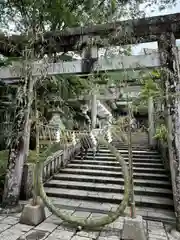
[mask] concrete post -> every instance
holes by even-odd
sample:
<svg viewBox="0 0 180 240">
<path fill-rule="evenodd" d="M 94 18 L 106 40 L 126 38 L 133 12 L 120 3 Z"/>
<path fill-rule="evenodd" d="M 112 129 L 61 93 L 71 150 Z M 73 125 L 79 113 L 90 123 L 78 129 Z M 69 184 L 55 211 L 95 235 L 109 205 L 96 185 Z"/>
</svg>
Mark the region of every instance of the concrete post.
<svg viewBox="0 0 180 240">
<path fill-rule="evenodd" d="M 154 147 L 155 143 L 154 134 L 155 136 L 155 129 L 154 114 L 154 105 L 153 98 L 150 96 L 148 100 L 148 130 L 149 128 L 148 133 L 148 137 L 149 145 L 153 147 Z"/>
<path fill-rule="evenodd" d="M 97 113 L 97 101 L 96 94 L 92 94 L 91 105 L 91 117 L 92 129 L 95 129 L 96 127 Z"/>
</svg>

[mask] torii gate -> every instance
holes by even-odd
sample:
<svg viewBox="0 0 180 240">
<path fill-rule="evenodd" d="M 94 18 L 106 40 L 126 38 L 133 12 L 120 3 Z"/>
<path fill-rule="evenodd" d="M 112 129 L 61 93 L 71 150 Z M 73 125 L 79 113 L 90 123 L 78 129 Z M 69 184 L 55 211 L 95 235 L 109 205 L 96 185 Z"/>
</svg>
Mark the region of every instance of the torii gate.
<svg viewBox="0 0 180 240">
<path fill-rule="evenodd" d="M 114 45 L 124 44 L 124 38 L 127 44 L 131 44 L 141 42 L 159 41 L 159 36 L 164 32 L 172 32 L 176 38 L 180 38 L 180 33 L 178 29 L 180 28 L 180 13 L 157 17 L 153 17 L 142 19 L 123 21 L 101 25 L 101 24 L 91 27 L 79 27 L 71 29 L 67 29 L 63 31 L 54 33 L 50 32 L 45 33 L 44 38 L 46 40 L 54 39 L 54 44 L 53 48 L 58 52 L 65 50 L 75 50 L 78 40 L 80 43 L 80 48 L 83 49 L 82 54 L 82 59 L 69 62 L 47 63 L 46 65 L 43 61 L 39 62 L 38 61 L 33 64 L 33 76 L 36 77 L 40 76 L 42 69 L 46 69 L 47 75 L 72 74 L 89 74 L 90 72 L 99 73 L 110 71 L 122 71 L 130 69 L 136 70 L 144 68 L 149 69 L 162 67 L 164 63 L 160 54 L 155 52 L 149 55 L 127 56 L 118 55 L 110 59 L 106 58 L 98 58 L 98 46 L 92 46 L 91 48 L 86 48 L 89 38 L 94 38 L 99 47 L 103 46 L 100 36 L 103 38 L 110 37 L 109 34 L 113 36 L 110 40 L 111 44 Z M 20 43 L 23 37 L 24 36 L 13 36 L 8 38 L 3 35 L 0 35 L 0 39 L 4 40 L 0 48 L 0 52 L 6 56 L 13 54 L 17 56 L 21 56 L 22 51 L 16 49 L 17 48 L 16 43 L 18 41 L 18 47 L 22 50 L 23 48 Z M 16 63 L 14 66 L 0 69 L 0 79 L 5 81 L 10 79 L 13 80 L 23 77 L 20 64 Z M 96 96 L 102 99 L 114 99 L 114 96 Z M 136 37 L 126 36 L 129 32 L 134 32 Z M 149 103 L 150 116 L 152 116 L 152 104 Z M 38 52 L 38 43 L 44 44 L 39 39 L 36 45 Z M 118 34 L 114 35 L 114 34 L 118 28 L 119 30 Z M 130 31 L 121 31 L 126 28 Z M 59 35 L 60 37 L 60 43 L 57 37 Z M 46 47 L 44 53 L 48 53 Z M 151 36 L 150 27 L 153 31 Z M 13 49 L 11 45 L 15 46 Z M 152 122 L 152 117 L 150 117 L 150 118 Z M 95 113 L 96 111 L 91 110 Z"/>
<path fill-rule="evenodd" d="M 47 32 L 44 36 L 45 41 L 53 39 L 55 43 L 54 46 L 55 52 L 65 51 L 63 49 L 71 50 L 75 50 L 76 43 L 81 40 L 81 47 L 87 44 L 89 37 L 95 37 L 98 43 L 99 36 L 104 34 L 105 38 L 110 34 L 114 36 L 111 39 L 111 44 L 117 45 L 124 44 L 129 44 L 147 42 L 158 41 L 159 53 L 155 53 L 145 56 L 118 56 L 109 63 L 106 58 L 97 59 L 96 50 L 91 50 L 91 61 L 84 55 L 83 60 L 79 60 L 72 62 L 49 64 L 45 66 L 41 63 L 34 63 L 33 76 L 35 77 L 40 75 L 39 69 L 46 67 L 48 75 L 65 74 L 77 74 L 93 72 L 100 72 L 129 69 L 139 69 L 143 67 L 150 68 L 165 67 L 172 73 L 173 77 L 165 78 L 162 75 L 162 79 L 166 84 L 166 91 L 168 94 L 176 93 L 180 84 L 179 53 L 176 48 L 175 39 L 180 38 L 180 13 L 144 19 L 132 20 L 99 25 L 92 27 L 68 29 L 58 33 Z M 171 172 L 172 182 L 174 183 L 173 190 L 176 214 L 178 219 L 178 227 L 180 230 L 180 204 L 178 196 L 179 187 L 180 171 L 178 167 L 180 160 L 180 152 L 179 150 L 180 142 L 179 138 L 174 136 L 173 143 L 171 138 L 168 143 L 171 153 Z M 171 116 L 167 118 L 171 124 L 170 129 L 174 135 L 180 135 L 179 124 L 178 120 L 180 116 L 179 107 L 180 102 L 179 97 L 173 95 L 173 99 L 172 104 L 167 104 L 167 109 Z M 0 53 L 9 56 L 14 54 L 20 57 L 23 51 L 17 51 L 17 47 L 15 48 L 14 52 L 9 49 L 13 49 L 10 43 L 16 46 L 16 41 L 14 41 L 13 37 L 9 39 L 3 36 L 0 36 L 0 40 L 2 37 L 5 41 L 0 47 Z M 11 68 L 4 69 L 0 69 L 0 79 L 16 79 L 21 76 L 21 72 L 12 73 Z M 36 44 L 36 51 L 38 51 L 38 44 L 43 44 L 42 40 L 38 40 Z M 22 50 L 23 41 L 18 47 Z M 44 53 L 48 52 L 48 48 L 45 48 Z M 118 27 L 119 32 L 114 34 Z M 17 40 L 21 39 L 23 36 L 19 36 Z M 102 42 L 99 42 L 99 46 L 102 46 Z M 167 98 L 165 103 L 169 103 Z M 153 112 L 149 113 L 153 116 Z M 6 48 L 7 44 L 10 46 Z"/>
</svg>

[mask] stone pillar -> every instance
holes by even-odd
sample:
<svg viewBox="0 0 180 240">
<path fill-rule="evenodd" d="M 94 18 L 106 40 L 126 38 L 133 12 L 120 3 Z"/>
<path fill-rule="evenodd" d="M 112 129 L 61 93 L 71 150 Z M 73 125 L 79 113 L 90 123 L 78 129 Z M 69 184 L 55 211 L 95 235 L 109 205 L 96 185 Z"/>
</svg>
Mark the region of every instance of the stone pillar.
<svg viewBox="0 0 180 240">
<path fill-rule="evenodd" d="M 153 97 L 150 96 L 148 100 L 148 130 L 149 128 L 148 133 L 148 137 L 149 145 L 152 147 L 156 146 L 155 145 L 155 141 L 154 137 L 155 133 L 155 129 L 154 114 L 155 114 L 154 111 L 154 104 Z"/>
<path fill-rule="evenodd" d="M 98 57 L 98 47 L 96 46 L 85 46 L 82 52 L 82 73 L 91 73 L 93 71 L 94 63 L 97 61 Z"/>
<path fill-rule="evenodd" d="M 60 130 L 59 127 L 56 131 L 56 142 L 60 142 Z"/>
<path fill-rule="evenodd" d="M 73 130 L 72 137 L 72 143 L 75 147 L 76 143 L 76 136 Z"/>
<path fill-rule="evenodd" d="M 92 72 L 93 72 L 94 64 L 97 61 L 98 57 L 98 48 L 97 46 L 89 45 L 87 46 L 85 46 L 82 52 L 82 73 L 84 73 L 88 74 Z M 97 111 L 97 104 L 96 95 L 94 94 L 92 94 L 91 105 L 91 117 L 92 129 L 96 127 Z"/>
<path fill-rule="evenodd" d="M 159 39 L 158 44 L 160 54 L 160 58 L 161 64 L 165 67 L 161 73 L 162 83 L 164 88 L 165 96 L 164 102 L 166 117 L 166 125 L 168 129 L 168 139 L 169 159 L 170 163 L 171 177 L 173 192 L 174 201 L 176 217 L 176 227 L 180 232 L 180 98 L 179 94 L 180 84 L 180 78 L 179 57 L 178 50 L 176 46 L 176 40 L 173 33 L 166 32 L 161 35 Z"/>
<path fill-rule="evenodd" d="M 97 103 L 96 94 L 92 94 L 91 105 L 91 117 L 92 129 L 95 129 L 96 127 L 97 113 Z"/>
</svg>

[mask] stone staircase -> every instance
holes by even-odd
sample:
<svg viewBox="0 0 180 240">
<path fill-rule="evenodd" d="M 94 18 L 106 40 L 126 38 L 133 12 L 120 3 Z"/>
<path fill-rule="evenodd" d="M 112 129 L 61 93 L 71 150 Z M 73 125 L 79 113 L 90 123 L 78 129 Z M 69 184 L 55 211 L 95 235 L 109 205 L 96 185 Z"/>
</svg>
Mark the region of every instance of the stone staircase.
<svg viewBox="0 0 180 240">
<path fill-rule="evenodd" d="M 93 160 L 93 155 L 91 150 L 89 151 L 86 159 L 82 161 L 78 155 L 63 169 L 45 184 L 45 190 L 48 196 L 52 198 L 53 202 L 58 206 L 65 209 L 75 209 L 81 211 L 105 214 L 110 211 L 114 211 L 123 198 L 124 184 L 121 167 L 114 157 L 107 148 L 101 146 L 99 151 L 96 156 L 95 160 Z M 133 150 L 134 182 L 135 200 L 136 202 L 137 214 L 142 215 L 144 219 L 156 220 L 171 223 L 175 220 L 171 185 L 168 174 L 164 168 L 159 153 L 148 149 L 148 145 L 139 145 L 134 141 Z M 128 164 L 128 145 L 121 145 L 114 141 L 113 144 L 117 146 Z M 130 213 L 130 209 L 127 207 L 127 213 Z"/>
</svg>

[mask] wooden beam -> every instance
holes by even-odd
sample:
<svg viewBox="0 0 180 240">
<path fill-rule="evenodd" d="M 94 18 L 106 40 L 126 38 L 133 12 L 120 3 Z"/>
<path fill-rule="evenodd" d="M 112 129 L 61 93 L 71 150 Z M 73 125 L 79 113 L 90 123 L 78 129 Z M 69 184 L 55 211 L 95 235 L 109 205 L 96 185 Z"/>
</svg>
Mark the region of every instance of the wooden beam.
<svg viewBox="0 0 180 240">
<path fill-rule="evenodd" d="M 156 68 L 161 66 L 159 58 L 159 53 L 155 53 L 148 55 L 126 56 L 119 55 L 110 59 L 103 57 L 105 58 L 99 58 L 95 63 L 92 72 L 96 72 L 117 71 L 135 70 L 141 69 Z M 46 74 L 50 76 L 54 75 L 67 74 L 83 74 L 82 69 L 82 65 L 84 60 L 77 60 L 75 61 L 66 62 L 50 63 L 45 64 L 41 63 L 34 63 L 33 70 L 33 76 L 40 76 Z M 22 63 L 15 64 L 17 65 L 1 68 L 0 69 L 0 79 L 14 79 L 18 78 L 23 77 L 22 70 Z"/>
<path fill-rule="evenodd" d="M 86 44 L 90 37 L 94 37 L 99 46 L 104 46 L 102 39 L 108 39 L 108 44 L 116 45 L 125 44 L 132 44 L 156 41 L 158 40 L 161 33 L 166 32 L 173 32 L 176 38 L 180 38 L 180 13 L 167 15 L 145 18 L 133 20 L 121 21 L 114 22 L 105 24 L 100 24 L 92 26 L 80 27 L 72 28 L 68 28 L 62 31 L 50 32 L 46 32 L 43 37 L 41 35 L 34 45 L 37 53 L 43 47 L 44 53 L 70 51 L 74 50 L 81 49 L 82 45 Z M 7 37 L 0 33 L 0 54 L 7 56 L 22 56 L 22 51 L 25 47 L 28 40 L 26 36 L 20 35 L 21 36 L 15 35 Z"/>
</svg>

